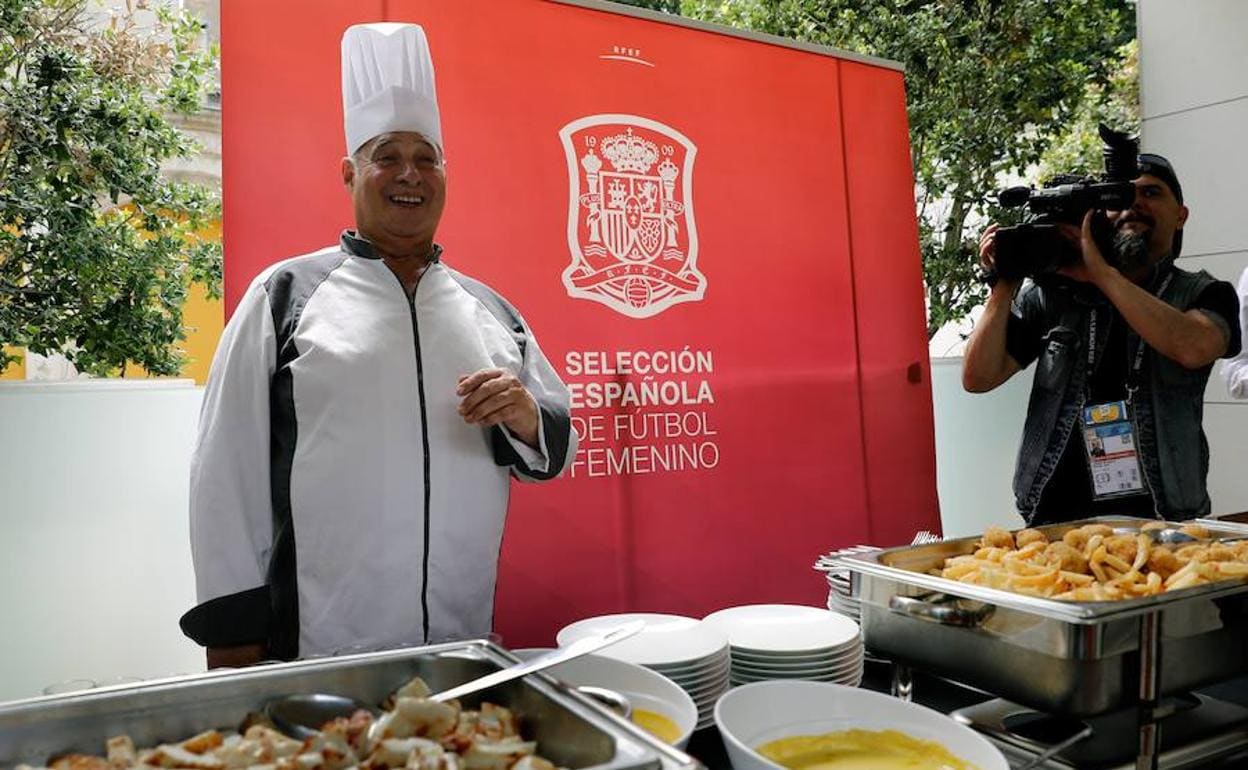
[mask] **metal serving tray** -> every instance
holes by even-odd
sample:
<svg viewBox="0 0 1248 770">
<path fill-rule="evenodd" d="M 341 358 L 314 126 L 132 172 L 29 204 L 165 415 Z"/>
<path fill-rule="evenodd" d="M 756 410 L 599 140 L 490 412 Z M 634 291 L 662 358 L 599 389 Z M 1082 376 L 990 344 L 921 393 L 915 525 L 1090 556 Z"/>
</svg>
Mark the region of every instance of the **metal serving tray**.
<svg viewBox="0 0 1248 770">
<path fill-rule="evenodd" d="M 1248 582 L 1240 580 L 1220 582 L 1138 599 L 1100 602 L 1064 602 L 962 583 L 928 574 L 943 565 L 945 558 L 974 552 L 979 537 L 974 537 L 842 557 L 841 562 L 854 573 L 854 588 L 861 601 L 861 621 L 865 644 L 872 652 L 982 689 L 1045 712 L 1083 716 L 1103 713 L 1135 703 L 1138 695 L 1140 617 L 1161 612 L 1161 691 L 1169 694 L 1248 672 Z M 1134 530 L 1149 520 L 1120 517 L 1102 517 L 1039 528 L 1053 541 L 1077 526 L 1093 523 Z M 1241 529 L 1206 524 L 1213 537 L 1242 535 Z"/>
<path fill-rule="evenodd" d="M 23 764 L 43 766 L 51 757 L 70 752 L 104 755 L 107 738 L 128 733 L 139 747 L 180 741 L 209 728 L 235 730 L 249 712 L 258 712 L 270 699 L 288 694 L 322 692 L 352 697 L 362 702 L 376 704 L 414 676 L 421 676 L 435 693 L 516 662 L 509 652 L 487 641 L 480 640 L 218 672 L 0 704 L 0 769 Z M 475 708 L 482 700 L 504 705 L 519 715 L 524 736 L 538 742 L 538 752 L 559 766 L 575 770 L 701 769 L 699 763 L 545 675 L 536 673 L 463 699 L 464 708 Z"/>
</svg>

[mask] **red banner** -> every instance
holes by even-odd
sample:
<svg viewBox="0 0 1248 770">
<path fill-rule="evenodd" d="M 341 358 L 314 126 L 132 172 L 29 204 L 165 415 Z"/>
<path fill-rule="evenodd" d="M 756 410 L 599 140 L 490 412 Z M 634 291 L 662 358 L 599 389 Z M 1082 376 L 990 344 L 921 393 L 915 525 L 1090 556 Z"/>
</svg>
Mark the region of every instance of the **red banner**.
<svg viewBox="0 0 1248 770">
<path fill-rule="evenodd" d="M 810 567 L 820 552 L 854 543 L 906 543 L 917 529 L 938 529 L 924 308 L 901 72 L 889 68 L 673 24 L 540 0 L 381 1 L 270 0 L 222 4 L 226 285 L 229 308 L 254 274 L 271 262 L 330 244 L 352 220 L 337 171 L 343 148 L 337 41 L 349 23 L 409 20 L 425 26 L 434 57 L 448 166 L 448 203 L 438 238 L 448 264 L 495 287 L 520 308 L 572 392 L 580 449 L 568 475 L 546 485 L 514 487 L 496 600 L 496 625 L 510 647 L 549 644 L 560 625 L 591 614 L 637 610 L 702 614 L 732 604 L 766 601 L 824 602 L 828 586 Z"/>
</svg>

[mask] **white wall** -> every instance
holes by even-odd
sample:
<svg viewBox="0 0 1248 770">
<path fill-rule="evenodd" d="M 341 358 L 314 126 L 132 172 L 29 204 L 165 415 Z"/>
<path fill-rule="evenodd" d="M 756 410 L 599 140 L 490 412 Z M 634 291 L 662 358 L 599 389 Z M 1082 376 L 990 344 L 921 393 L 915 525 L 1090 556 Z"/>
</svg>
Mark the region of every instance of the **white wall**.
<svg viewBox="0 0 1248 770">
<path fill-rule="evenodd" d="M 1190 212 L 1180 266 L 1189 269 L 1204 269 L 1234 284 L 1248 264 L 1248 187 L 1248 45 L 1248 3 L 1243 0 L 1138 0 L 1137 14 L 1141 53 L 1142 147 L 1165 155 L 1175 164 Z M 1210 490 L 1215 513 L 1248 511 L 1248 401 L 1234 401 L 1227 393 L 1217 370 L 1206 393 L 1205 427 L 1211 450 Z"/>
<path fill-rule="evenodd" d="M 195 600 L 186 508 L 189 458 L 202 390 L 188 380 L 169 382 L 79 383 L 0 383 L 0 533 L 0 701 L 39 695 L 46 685 L 72 679 L 150 678 L 204 670 L 202 650 L 180 634 L 176 620 Z"/>
<path fill-rule="evenodd" d="M 1034 369 L 1030 368 L 988 394 L 965 393 L 961 385 L 962 358 L 932 358 L 931 365 L 937 462 L 937 481 L 943 532 L 948 538 L 980 534 L 989 524 L 1014 528 L 1022 526 L 1022 518 L 1017 514 L 1012 491 L 1013 472 Z"/>
</svg>

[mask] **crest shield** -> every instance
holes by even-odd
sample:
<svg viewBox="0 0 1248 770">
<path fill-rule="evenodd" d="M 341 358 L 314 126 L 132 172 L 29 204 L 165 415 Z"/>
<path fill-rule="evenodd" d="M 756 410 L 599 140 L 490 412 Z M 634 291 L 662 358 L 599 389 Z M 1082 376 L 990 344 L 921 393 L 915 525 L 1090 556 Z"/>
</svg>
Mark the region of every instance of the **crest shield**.
<svg viewBox="0 0 1248 770">
<path fill-rule="evenodd" d="M 692 176 L 696 147 L 685 135 L 661 123 L 634 115 L 608 114 L 583 117 L 568 124 L 559 132 L 566 156 L 570 181 L 568 239 L 572 260 L 561 276 L 570 297 L 598 301 L 633 319 L 653 316 L 678 303 L 703 299 L 706 279 L 696 268 L 698 245 L 692 202 Z"/>
</svg>

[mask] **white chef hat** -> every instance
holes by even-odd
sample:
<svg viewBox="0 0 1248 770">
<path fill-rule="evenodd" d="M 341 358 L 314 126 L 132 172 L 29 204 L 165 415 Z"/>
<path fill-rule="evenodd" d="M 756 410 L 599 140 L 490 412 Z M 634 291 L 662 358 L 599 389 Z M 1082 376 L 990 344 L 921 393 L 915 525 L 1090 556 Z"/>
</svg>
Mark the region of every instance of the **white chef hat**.
<svg viewBox="0 0 1248 770">
<path fill-rule="evenodd" d="M 347 151 L 350 155 L 370 139 L 387 132 L 410 131 L 419 133 L 441 150 L 442 140 L 433 66 L 425 33 L 419 25 L 398 23 L 374 23 L 350 26 L 342 37 L 342 90 Z"/>
</svg>

